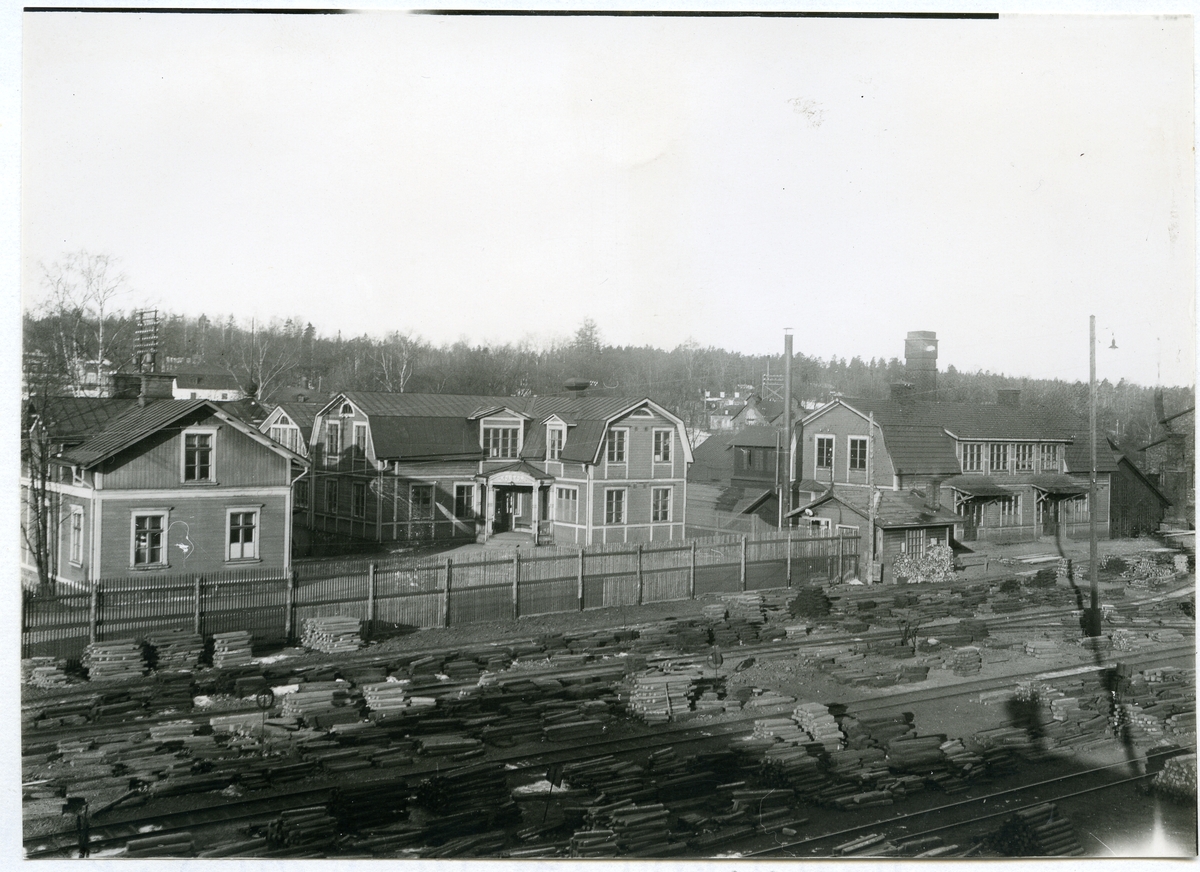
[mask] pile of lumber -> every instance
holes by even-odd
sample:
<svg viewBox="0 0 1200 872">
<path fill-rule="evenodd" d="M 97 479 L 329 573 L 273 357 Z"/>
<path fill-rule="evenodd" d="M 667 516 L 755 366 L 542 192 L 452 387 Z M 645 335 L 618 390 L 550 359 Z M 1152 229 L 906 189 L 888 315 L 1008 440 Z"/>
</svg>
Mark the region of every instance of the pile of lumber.
<svg viewBox="0 0 1200 872">
<path fill-rule="evenodd" d="M 1045 803 L 1029 809 L 1020 810 L 1008 818 L 986 841 L 989 846 L 1003 855 L 1013 857 L 1050 856 L 1078 856 L 1084 853 L 1073 826 L 1068 818 L 1059 812 L 1053 803 Z"/>
<path fill-rule="evenodd" d="M 372 720 L 379 720 L 405 713 L 414 708 L 432 708 L 436 706 L 436 699 L 429 697 L 413 697 L 408 694 L 404 685 L 396 680 L 361 685 L 359 688 Z"/>
<path fill-rule="evenodd" d="M 269 822 L 266 829 L 267 841 L 272 847 L 287 848 L 303 848 L 309 850 L 321 851 L 332 847 L 337 837 L 337 821 L 328 811 L 325 806 L 313 806 L 307 808 L 284 810 L 279 817 Z"/>
<path fill-rule="evenodd" d="M 192 835 L 188 831 L 180 833 L 144 836 L 132 839 L 127 842 L 123 856 L 131 858 L 172 857 L 193 857 L 195 854 Z"/>
<path fill-rule="evenodd" d="M 1040 659 L 1051 658 L 1057 655 L 1058 651 L 1058 646 L 1053 640 L 1045 639 L 1040 640 L 1027 640 L 1024 645 L 1024 650 L 1027 655 Z"/>
<path fill-rule="evenodd" d="M 777 717 L 775 718 L 764 718 L 755 720 L 752 735 L 757 738 L 768 738 L 774 741 L 781 741 L 787 744 L 794 745 L 806 744 L 812 739 L 791 717 Z"/>
<path fill-rule="evenodd" d="M 660 803 L 644 803 L 640 806 L 628 799 L 611 804 L 590 807 L 585 815 L 586 829 L 576 833 L 571 842 L 572 856 L 603 856 L 664 857 L 679 854 L 685 847 L 685 843 L 672 841 L 670 831 L 670 811 Z"/>
<path fill-rule="evenodd" d="M 161 670 L 196 669 L 205 645 L 201 634 L 177 630 L 165 630 L 148 635 L 145 640 L 147 645 L 152 649 L 155 668 Z"/>
<path fill-rule="evenodd" d="M 360 720 L 361 716 L 356 708 L 348 705 L 350 698 L 350 687 L 348 683 L 339 680 L 331 682 L 310 682 L 300 685 L 297 690 L 283 696 L 282 711 L 283 716 L 296 718 L 312 726 L 328 727 L 334 724 Z"/>
<path fill-rule="evenodd" d="M 21 660 L 21 682 L 43 688 L 62 687 L 70 682 L 64 671 L 66 663 L 62 658 L 46 657 L 34 657 Z"/>
<path fill-rule="evenodd" d="M 766 622 L 763 596 L 759 593 L 742 593 L 722 597 L 729 621 L 744 621 L 750 624 L 761 625 Z"/>
<path fill-rule="evenodd" d="M 213 634 L 213 667 L 221 669 L 250 664 L 252 657 L 251 652 L 253 639 L 250 631 L 244 630 Z"/>
<path fill-rule="evenodd" d="M 972 646 L 956 649 L 948 662 L 955 675 L 964 676 L 978 674 L 982 668 L 982 659 L 980 649 Z"/>
<path fill-rule="evenodd" d="M 896 715 L 870 716 L 861 715 L 841 717 L 839 724 L 846 739 L 846 745 L 848 749 L 884 748 L 892 739 L 912 737 L 916 735 L 913 712 L 906 712 Z"/>
<path fill-rule="evenodd" d="M 361 622 L 359 618 L 344 616 L 326 616 L 305 619 L 301 645 L 306 648 L 328 654 L 357 651 L 362 645 L 360 634 Z"/>
<path fill-rule="evenodd" d="M 90 681 L 106 680 L 126 680 L 141 677 L 147 673 L 143 647 L 132 639 L 108 642 L 95 642 L 88 645 L 82 657 L 82 664 L 86 670 Z"/>
<path fill-rule="evenodd" d="M 897 770 L 917 773 L 931 771 L 945 765 L 945 757 L 940 747 L 947 737 L 941 734 L 892 739 L 887 745 L 887 759 L 890 767 Z"/>
<path fill-rule="evenodd" d="M 828 752 L 840 749 L 845 738 L 836 720 L 825 705 L 815 702 L 800 703 L 793 709 L 792 718 L 809 736 L 813 741 L 822 744 Z"/>
<path fill-rule="evenodd" d="M 1194 803 L 1197 797 L 1197 755 L 1193 753 L 1172 758 L 1166 761 L 1162 770 L 1156 774 L 1152 782 L 1153 788 L 1158 792 L 1171 798 Z"/>
<path fill-rule="evenodd" d="M 691 703 L 697 682 L 702 678 L 702 670 L 698 668 L 688 668 L 670 672 L 650 671 L 633 676 L 627 707 L 632 714 L 648 724 L 662 724 L 679 718 L 682 713 L 691 711 Z"/>
</svg>

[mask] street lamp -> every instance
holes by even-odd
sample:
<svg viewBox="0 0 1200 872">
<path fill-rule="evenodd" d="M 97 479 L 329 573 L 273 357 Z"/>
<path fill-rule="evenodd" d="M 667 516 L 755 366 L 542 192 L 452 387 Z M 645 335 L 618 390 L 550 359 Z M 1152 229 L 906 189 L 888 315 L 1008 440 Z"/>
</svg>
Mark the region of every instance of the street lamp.
<svg viewBox="0 0 1200 872">
<path fill-rule="evenodd" d="M 1101 634 L 1101 612 L 1099 602 L 1097 525 L 1096 521 L 1097 503 L 1097 433 L 1096 410 L 1096 331 L 1095 316 L 1089 317 L 1090 337 L 1089 414 L 1090 453 L 1089 504 L 1090 607 L 1086 612 L 1084 624 L 1086 636 L 1098 638 Z M 1115 335 L 1113 335 L 1109 349 L 1116 349 Z"/>
</svg>

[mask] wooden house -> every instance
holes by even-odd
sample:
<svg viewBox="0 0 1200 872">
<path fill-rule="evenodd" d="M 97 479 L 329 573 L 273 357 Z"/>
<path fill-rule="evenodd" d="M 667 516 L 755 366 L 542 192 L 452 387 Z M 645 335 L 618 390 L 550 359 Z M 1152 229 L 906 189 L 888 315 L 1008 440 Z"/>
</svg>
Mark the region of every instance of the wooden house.
<svg viewBox="0 0 1200 872">
<path fill-rule="evenodd" d="M 27 422 L 38 435 L 31 443 L 45 448 L 23 459 L 24 525 L 33 524 L 28 493 L 44 484 L 55 528 L 49 544 L 56 580 L 81 583 L 103 578 L 213 572 L 246 568 L 288 571 L 291 565 L 292 483 L 303 471 L 305 460 L 208 400 L 171 400 L 170 382 L 147 374 L 138 397 L 33 399 L 27 412 Z M 22 549 L 22 563 L 27 577 L 35 562 L 28 547 Z"/>
<path fill-rule="evenodd" d="M 309 522 L 314 531 L 387 543 L 455 539 L 484 541 L 500 531 L 528 532 L 538 543 L 582 544 L 683 539 L 687 468 L 693 459 L 682 420 L 648 398 L 600 396 L 580 393 L 557 397 L 500 397 L 353 392 L 339 394 L 317 411 L 309 440 L 312 459 Z"/>
</svg>

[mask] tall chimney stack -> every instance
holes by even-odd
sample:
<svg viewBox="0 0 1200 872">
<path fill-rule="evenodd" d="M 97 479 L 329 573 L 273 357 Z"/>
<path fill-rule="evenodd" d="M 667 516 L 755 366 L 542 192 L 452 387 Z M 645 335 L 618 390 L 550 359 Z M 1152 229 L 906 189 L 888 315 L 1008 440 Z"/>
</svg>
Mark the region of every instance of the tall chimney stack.
<svg viewBox="0 0 1200 872">
<path fill-rule="evenodd" d="M 923 401 L 937 401 L 937 342 L 936 333 L 931 331 L 910 331 L 907 335 L 905 345 L 906 377 L 913 387 L 914 398 Z"/>
</svg>

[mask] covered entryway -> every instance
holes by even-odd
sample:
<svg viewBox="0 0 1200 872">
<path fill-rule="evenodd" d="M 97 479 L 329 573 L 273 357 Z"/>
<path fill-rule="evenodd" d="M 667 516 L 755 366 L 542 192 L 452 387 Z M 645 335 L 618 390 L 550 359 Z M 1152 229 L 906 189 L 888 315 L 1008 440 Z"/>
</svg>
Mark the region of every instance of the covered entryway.
<svg viewBox="0 0 1200 872">
<path fill-rule="evenodd" d="M 1030 482 L 1036 493 L 1037 527 L 1039 536 L 1052 538 L 1058 536 L 1060 520 L 1060 505 L 1065 500 L 1070 500 L 1087 493 L 1090 487 L 1064 474 L 1047 474 L 1034 477 Z"/>
<path fill-rule="evenodd" d="M 548 539 L 550 525 L 546 517 L 549 490 L 555 478 L 526 462 L 518 462 L 500 467 L 480 475 L 477 479 L 483 487 L 483 516 L 485 520 L 479 541 L 484 542 L 496 534 L 514 532 L 529 533 L 537 544 Z"/>
</svg>

